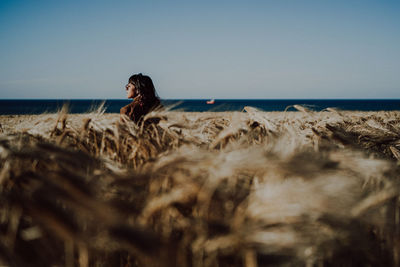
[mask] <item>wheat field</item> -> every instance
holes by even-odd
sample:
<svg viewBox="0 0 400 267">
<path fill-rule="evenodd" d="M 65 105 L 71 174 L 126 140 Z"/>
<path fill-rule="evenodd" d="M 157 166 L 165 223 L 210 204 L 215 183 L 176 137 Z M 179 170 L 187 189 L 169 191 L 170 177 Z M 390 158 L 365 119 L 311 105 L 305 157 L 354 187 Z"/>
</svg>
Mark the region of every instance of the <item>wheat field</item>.
<svg viewBox="0 0 400 267">
<path fill-rule="evenodd" d="M 88 114 L 68 114 L 64 109 L 56 114 L 0 116 L 0 266 L 122 266 L 247 266 L 400 266 L 399 164 L 400 154 L 400 112 L 350 112 L 331 109 L 315 112 L 296 105 L 297 112 L 263 112 L 247 106 L 243 112 L 212 112 L 198 113 L 159 111 L 147 115 L 144 123 L 138 126 L 116 114 L 105 114 L 103 108 Z"/>
</svg>

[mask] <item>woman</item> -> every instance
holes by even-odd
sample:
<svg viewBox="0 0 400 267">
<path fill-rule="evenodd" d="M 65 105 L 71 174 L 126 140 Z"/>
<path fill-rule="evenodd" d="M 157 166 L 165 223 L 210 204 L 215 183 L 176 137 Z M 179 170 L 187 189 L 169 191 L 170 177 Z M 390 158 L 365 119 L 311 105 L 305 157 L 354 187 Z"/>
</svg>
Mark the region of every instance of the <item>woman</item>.
<svg viewBox="0 0 400 267">
<path fill-rule="evenodd" d="M 157 108 L 161 106 L 160 100 L 155 92 L 155 88 L 152 81 L 150 77 L 140 73 L 138 74 L 132 75 L 129 79 L 128 83 L 125 87 L 127 92 L 127 98 L 132 98 L 133 100 L 130 104 L 120 109 L 120 113 L 128 116 L 132 120 L 137 123 L 148 113 Z"/>
</svg>

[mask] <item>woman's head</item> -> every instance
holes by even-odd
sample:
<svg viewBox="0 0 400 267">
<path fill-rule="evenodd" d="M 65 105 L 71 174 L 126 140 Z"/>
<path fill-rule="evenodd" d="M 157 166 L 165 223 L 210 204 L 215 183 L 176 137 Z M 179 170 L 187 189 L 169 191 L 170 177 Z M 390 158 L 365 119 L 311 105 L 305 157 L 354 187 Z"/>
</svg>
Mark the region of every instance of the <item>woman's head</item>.
<svg viewBox="0 0 400 267">
<path fill-rule="evenodd" d="M 126 86 L 127 94 L 127 98 L 134 98 L 140 95 L 143 100 L 146 101 L 153 101 L 157 99 L 158 101 L 158 98 L 156 94 L 154 85 L 150 77 L 139 73 L 140 74 L 135 74 L 130 77 Z"/>
</svg>

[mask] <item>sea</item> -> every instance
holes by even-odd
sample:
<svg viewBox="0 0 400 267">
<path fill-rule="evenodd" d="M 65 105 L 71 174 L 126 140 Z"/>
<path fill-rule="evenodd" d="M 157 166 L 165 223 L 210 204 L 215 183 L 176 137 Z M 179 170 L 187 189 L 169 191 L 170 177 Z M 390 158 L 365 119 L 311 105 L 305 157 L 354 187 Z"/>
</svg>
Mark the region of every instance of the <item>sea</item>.
<svg viewBox="0 0 400 267">
<path fill-rule="evenodd" d="M 396 110 L 400 111 L 400 99 L 215 99 L 214 104 L 207 104 L 207 99 L 166 99 L 162 101 L 163 106 L 171 110 L 190 112 L 200 112 L 243 111 L 245 106 L 250 106 L 263 111 L 296 111 L 293 105 L 300 105 L 311 110 L 320 111 L 330 108 L 334 108 L 338 110 L 357 111 L 392 111 Z M 60 111 L 65 104 L 69 113 L 84 113 L 96 110 L 103 104 L 106 113 L 119 113 L 120 108 L 130 103 L 130 100 L 126 100 L 110 99 L 106 100 L 96 99 L 65 99 L 61 100 L 41 99 L 29 100 L 7 99 L 0 99 L 0 115 L 40 114 L 45 113 L 54 113 Z"/>
</svg>

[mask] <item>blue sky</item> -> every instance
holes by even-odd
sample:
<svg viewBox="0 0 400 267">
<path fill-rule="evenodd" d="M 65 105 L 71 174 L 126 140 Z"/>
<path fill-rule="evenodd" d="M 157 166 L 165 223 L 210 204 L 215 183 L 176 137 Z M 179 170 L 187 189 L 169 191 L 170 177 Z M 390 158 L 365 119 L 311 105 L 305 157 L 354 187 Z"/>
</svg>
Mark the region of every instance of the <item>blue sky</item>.
<svg viewBox="0 0 400 267">
<path fill-rule="evenodd" d="M 258 1 L 37 1 L 1 0 L 0 8 L 0 98 L 125 98 L 124 86 L 131 74 L 141 72 L 151 77 L 161 98 L 400 98 L 400 1 L 339 1 L 298 1 L 292 0 Z"/>
</svg>

